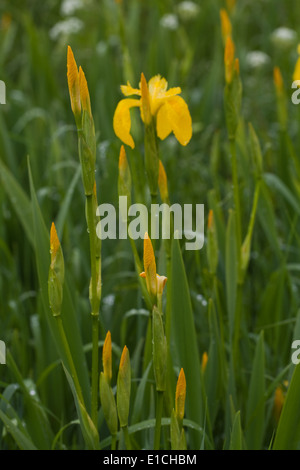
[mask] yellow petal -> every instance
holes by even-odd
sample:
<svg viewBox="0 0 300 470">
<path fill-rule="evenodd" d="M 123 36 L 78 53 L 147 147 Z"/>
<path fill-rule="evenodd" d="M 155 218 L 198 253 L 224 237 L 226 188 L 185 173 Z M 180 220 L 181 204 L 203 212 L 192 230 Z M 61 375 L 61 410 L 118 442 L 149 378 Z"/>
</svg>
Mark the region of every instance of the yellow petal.
<svg viewBox="0 0 300 470">
<path fill-rule="evenodd" d="M 166 98 L 171 97 L 177 95 L 181 93 L 181 88 L 179 87 L 175 87 L 171 88 L 164 93 L 164 97 Z"/>
<path fill-rule="evenodd" d="M 150 79 L 148 85 L 149 89 L 149 93 L 151 97 L 152 100 L 163 97 L 167 89 L 168 84 L 165 78 L 161 77 L 160 75 L 156 75 Z"/>
<path fill-rule="evenodd" d="M 162 105 L 165 98 L 171 97 L 181 93 L 181 88 L 179 87 L 172 88 L 167 91 L 168 83 L 165 78 L 161 77 L 160 75 L 156 75 L 150 79 L 148 85 L 150 98 L 151 112 L 154 116 Z"/>
<path fill-rule="evenodd" d="M 183 98 L 179 96 L 175 96 L 163 102 L 165 103 L 160 108 L 157 115 L 157 134 L 159 138 L 163 140 L 165 138 L 173 131 L 174 135 L 181 145 L 187 145 L 192 136 L 192 122 L 188 107 Z"/>
<path fill-rule="evenodd" d="M 132 99 L 122 99 L 118 104 L 114 114 L 113 122 L 113 126 L 115 134 L 119 137 L 121 141 L 128 145 L 133 149 L 135 145 L 132 136 L 130 135 L 131 123 L 130 112 L 130 108 L 140 106 L 140 100 Z"/>
<path fill-rule="evenodd" d="M 156 274 L 157 293 L 158 295 L 162 295 L 165 285 L 167 281 L 167 277 Z"/>
<path fill-rule="evenodd" d="M 134 95 L 138 95 L 141 96 L 141 91 L 142 90 L 131 87 L 130 83 L 128 82 L 127 81 L 127 85 L 121 85 L 121 89 L 122 93 L 126 96 Z"/>
</svg>

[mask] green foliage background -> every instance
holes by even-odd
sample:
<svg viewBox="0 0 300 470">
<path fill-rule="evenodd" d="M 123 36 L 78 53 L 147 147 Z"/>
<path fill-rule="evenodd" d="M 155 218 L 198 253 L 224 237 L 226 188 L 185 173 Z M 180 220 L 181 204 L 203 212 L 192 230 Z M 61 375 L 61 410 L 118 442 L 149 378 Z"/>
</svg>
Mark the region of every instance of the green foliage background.
<svg viewBox="0 0 300 470">
<path fill-rule="evenodd" d="M 183 362 L 188 365 L 187 378 L 186 428 L 189 448 L 236 448 L 265 449 L 271 447 L 277 426 L 273 411 L 275 388 L 288 380 L 289 385 L 284 409 L 274 444 L 275 448 L 299 448 L 299 369 L 291 363 L 292 339 L 300 339 L 299 302 L 300 242 L 299 236 L 300 180 L 299 140 L 300 108 L 292 104 L 290 96 L 299 39 L 300 9 L 296 0 L 237 0 L 232 16 L 233 34 L 243 87 L 242 113 L 236 142 L 243 240 L 249 224 L 256 181 L 250 123 L 255 131 L 263 162 L 262 181 L 252 240 L 250 261 L 242 287 L 237 286 L 235 269 L 234 206 L 230 155 L 223 104 L 224 82 L 223 49 L 219 11 L 226 3 L 220 0 L 195 0 L 196 11 L 190 16 L 182 13 L 182 2 L 171 0 L 123 0 L 121 5 L 111 0 L 82 0 L 80 8 L 68 15 L 62 9 L 68 2 L 3 0 L 0 9 L 0 77 L 6 84 L 6 104 L 0 107 L 0 337 L 7 345 L 7 365 L 0 365 L 0 448 L 85 448 L 72 394 L 55 345 L 45 289 L 50 257 L 47 236 L 54 219 L 64 253 L 67 277 L 66 311 L 70 312 L 67 329 L 84 391 L 88 397 L 91 342 L 88 291 L 89 275 L 89 250 L 84 211 L 84 200 L 78 158 L 76 129 L 70 106 L 66 75 L 67 44 L 71 45 L 78 64 L 83 66 L 88 82 L 97 137 L 97 182 L 99 203 L 108 202 L 117 205 L 118 160 L 120 144 L 112 129 L 113 112 L 121 97 L 120 86 L 128 81 L 136 88 L 142 71 L 148 79 L 158 73 L 167 79 L 170 87 L 180 86 L 193 118 L 193 138 L 187 147 L 181 147 L 172 135 L 160 144 L 160 153 L 167 173 L 171 202 L 205 204 L 206 223 L 209 209 L 213 209 L 217 228 L 219 261 L 216 275 L 209 273 L 206 244 L 199 252 L 185 252 L 183 243 L 172 245 L 172 275 L 165 288 L 170 294 L 172 311 L 170 351 L 175 356 L 169 401 L 165 406 L 163 445 L 169 447 L 167 431 L 177 375 Z M 111 330 L 113 342 L 113 374 L 115 383 L 120 354 L 124 345 L 128 346 L 132 364 L 131 430 L 136 448 L 152 448 L 154 411 L 153 378 L 143 362 L 148 312 L 140 289 L 129 240 L 105 240 L 102 245 L 101 347 L 106 330 Z M 143 130 L 137 112 L 132 131 L 136 144 L 135 150 L 126 149 L 131 168 L 139 173 L 140 188 L 134 188 L 136 196 L 146 184 L 143 163 Z M 287 127 L 280 126 L 273 77 L 274 66 L 281 68 L 286 95 Z M 241 315 L 237 358 L 231 348 L 229 330 L 237 325 L 230 309 L 236 300 Z M 294 33 L 289 41 L 274 39 L 274 31 L 280 27 L 290 28 Z M 99 417 L 100 438 L 109 446 L 109 434 L 100 408 Z M 158 273 L 166 275 L 164 255 L 157 251 Z M 208 351 L 208 363 L 204 374 L 199 370 L 203 351 Z M 253 63 L 253 50 L 265 53 L 261 64 Z M 137 243 L 138 251 L 142 257 L 142 243 Z"/>
</svg>

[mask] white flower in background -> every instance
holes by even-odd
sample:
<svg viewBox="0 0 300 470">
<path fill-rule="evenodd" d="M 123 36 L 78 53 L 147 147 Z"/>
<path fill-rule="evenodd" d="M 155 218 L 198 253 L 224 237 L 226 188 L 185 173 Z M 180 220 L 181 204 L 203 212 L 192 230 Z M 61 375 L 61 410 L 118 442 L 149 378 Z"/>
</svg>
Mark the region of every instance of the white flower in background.
<svg viewBox="0 0 300 470">
<path fill-rule="evenodd" d="M 173 31 L 177 29 L 179 24 L 178 19 L 178 17 L 174 14 L 166 14 L 162 16 L 160 20 L 160 24 L 163 28 L 171 30 L 173 30 Z"/>
<path fill-rule="evenodd" d="M 78 33 L 79 32 L 83 29 L 84 25 L 84 23 L 79 19 L 75 17 L 71 17 L 63 21 L 61 21 L 57 23 L 50 29 L 49 33 L 50 37 L 52 40 L 56 40 L 61 36 L 67 36 Z"/>
<path fill-rule="evenodd" d="M 297 40 L 297 35 L 296 31 L 286 27 L 280 27 L 278 28 L 272 32 L 271 36 L 271 40 L 275 47 L 288 48 L 292 47 L 296 44 Z"/>
<path fill-rule="evenodd" d="M 195 18 L 199 13 L 200 9 L 199 4 L 198 6 L 195 2 L 186 0 L 182 2 L 177 5 L 177 10 L 178 14 L 183 21 L 188 21 Z"/>
<path fill-rule="evenodd" d="M 270 57 L 265 53 L 261 51 L 252 51 L 247 53 L 246 58 L 246 62 L 249 67 L 254 68 L 261 68 L 270 63 Z"/>
<path fill-rule="evenodd" d="M 63 0 L 62 4 L 61 5 L 60 13 L 64 16 L 69 16 L 74 14 L 78 10 L 82 8 L 83 8 L 83 1 L 81 0 Z"/>
</svg>

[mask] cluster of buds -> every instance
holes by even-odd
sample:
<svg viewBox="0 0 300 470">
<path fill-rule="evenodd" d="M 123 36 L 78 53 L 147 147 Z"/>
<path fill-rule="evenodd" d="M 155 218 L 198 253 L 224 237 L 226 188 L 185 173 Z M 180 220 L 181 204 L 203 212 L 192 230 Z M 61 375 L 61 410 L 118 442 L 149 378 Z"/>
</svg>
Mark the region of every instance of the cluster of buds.
<svg viewBox="0 0 300 470">
<path fill-rule="evenodd" d="M 224 99 L 226 119 L 229 138 L 235 138 L 236 131 L 238 124 L 240 113 L 242 91 L 242 87 L 240 77 L 239 59 L 235 57 L 235 45 L 232 36 L 232 27 L 231 22 L 226 10 L 222 9 L 220 13 L 223 42 L 225 46 L 224 53 L 225 81 L 225 92 Z"/>
<path fill-rule="evenodd" d="M 125 345 L 120 360 L 117 383 L 116 401 L 115 399 L 111 385 L 112 375 L 112 350 L 111 333 L 108 331 L 104 342 L 102 354 L 103 371 L 100 374 L 100 399 L 105 420 L 112 436 L 115 437 L 118 431 L 118 420 L 121 428 L 127 427 L 129 414 L 131 386 L 131 375 L 130 358 L 128 349 Z"/>
</svg>

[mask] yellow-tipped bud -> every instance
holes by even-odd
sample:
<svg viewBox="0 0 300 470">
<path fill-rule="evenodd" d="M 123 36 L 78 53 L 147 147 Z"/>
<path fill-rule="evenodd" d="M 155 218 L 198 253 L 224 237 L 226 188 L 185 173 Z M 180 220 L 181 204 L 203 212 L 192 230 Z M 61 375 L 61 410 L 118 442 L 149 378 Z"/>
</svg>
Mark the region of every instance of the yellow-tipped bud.
<svg viewBox="0 0 300 470">
<path fill-rule="evenodd" d="M 184 414 L 185 403 L 186 393 L 186 380 L 183 368 L 181 368 L 178 379 L 176 388 L 175 403 L 175 411 L 177 418 L 181 421 L 183 420 Z"/>
<path fill-rule="evenodd" d="M 201 365 L 202 373 L 204 373 L 205 372 L 208 360 L 208 355 L 206 351 L 204 353 L 203 351 Z"/>
<path fill-rule="evenodd" d="M 168 191 L 168 185 L 166 171 L 160 159 L 159 161 L 159 165 L 158 184 L 161 198 L 163 202 L 167 202 L 169 198 Z"/>
<path fill-rule="evenodd" d="M 91 107 L 90 98 L 88 87 L 86 77 L 80 65 L 79 70 L 79 80 L 80 98 L 83 110 L 88 112 L 90 116 L 92 115 L 91 111 Z"/>
<path fill-rule="evenodd" d="M 144 239 L 144 253 L 143 257 L 144 267 L 145 272 L 140 274 L 141 276 L 146 278 L 147 289 L 150 295 L 156 298 L 157 292 L 156 269 L 156 265 L 154 252 L 152 243 L 146 231 Z"/>
<path fill-rule="evenodd" d="M 53 221 L 51 226 L 50 233 L 50 245 L 51 261 L 51 265 L 52 269 L 53 269 L 57 254 L 60 247 L 60 243 L 58 238 L 56 228 L 54 223 Z"/>
<path fill-rule="evenodd" d="M 278 422 L 280 417 L 285 398 L 282 387 L 280 386 L 278 386 L 275 391 L 274 402 L 273 408 L 273 412 L 276 422 Z"/>
<path fill-rule="evenodd" d="M 276 90 L 279 94 L 282 93 L 283 89 L 283 80 L 281 72 L 279 67 L 275 66 L 277 67 L 274 67 L 273 74 L 274 83 L 276 88 Z"/>
<path fill-rule="evenodd" d="M 151 111 L 150 98 L 148 86 L 146 79 L 143 73 L 141 75 L 140 87 L 141 91 L 141 116 L 145 124 L 148 125 L 151 123 L 152 118 Z"/>
<path fill-rule="evenodd" d="M 231 22 L 228 15 L 227 11 L 225 9 L 221 9 L 220 12 L 221 26 L 222 36 L 224 44 L 225 44 L 228 36 L 231 36 L 232 32 L 232 27 Z"/>
<path fill-rule="evenodd" d="M 213 228 L 214 221 L 213 214 L 213 210 L 211 209 L 209 210 L 208 219 L 208 230 L 214 229 Z"/>
<path fill-rule="evenodd" d="M 235 47 L 233 41 L 230 36 L 227 36 L 225 48 L 224 58 L 225 70 L 225 79 L 227 84 L 229 84 L 232 82 L 234 69 L 234 62 Z"/>
<path fill-rule="evenodd" d="M 61 309 L 63 297 L 64 269 L 64 262 L 62 250 L 60 244 L 54 223 L 52 223 L 50 233 L 50 248 L 51 260 L 48 277 L 48 295 L 50 307 L 52 312 L 53 316 L 59 316 L 61 312 Z"/>
<path fill-rule="evenodd" d="M 76 62 L 74 56 L 73 52 L 70 46 L 68 46 L 67 57 L 67 78 L 70 97 L 72 111 L 76 119 L 80 118 L 81 110 L 80 92 L 79 85 L 79 74 Z"/>
<path fill-rule="evenodd" d="M 103 370 L 106 381 L 110 384 L 112 376 L 112 350 L 111 335 L 110 331 L 108 331 L 105 338 L 102 354 Z"/>
<path fill-rule="evenodd" d="M 125 150 L 124 145 L 121 145 L 119 157 L 119 171 L 122 172 L 126 171 L 128 164 Z"/>
<path fill-rule="evenodd" d="M 124 346 L 120 361 L 119 368 L 117 383 L 117 407 L 120 425 L 122 427 L 127 426 L 128 422 L 129 410 L 130 401 L 131 381 L 131 373 L 130 360 L 128 348 Z"/>
</svg>

